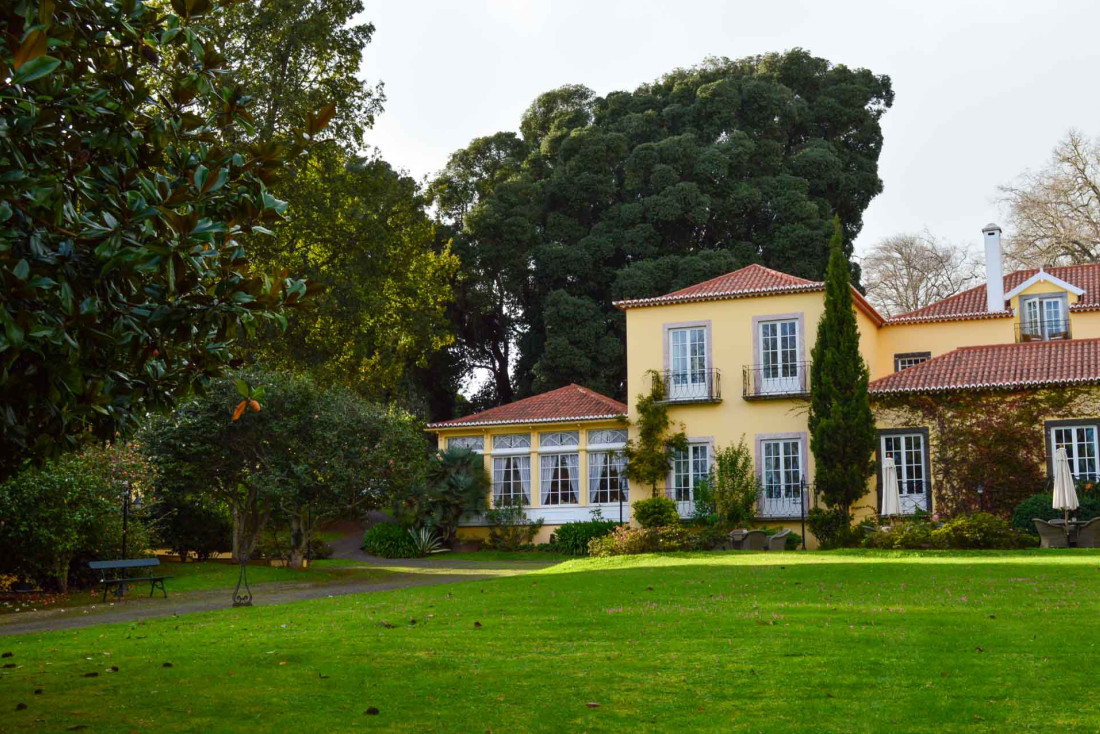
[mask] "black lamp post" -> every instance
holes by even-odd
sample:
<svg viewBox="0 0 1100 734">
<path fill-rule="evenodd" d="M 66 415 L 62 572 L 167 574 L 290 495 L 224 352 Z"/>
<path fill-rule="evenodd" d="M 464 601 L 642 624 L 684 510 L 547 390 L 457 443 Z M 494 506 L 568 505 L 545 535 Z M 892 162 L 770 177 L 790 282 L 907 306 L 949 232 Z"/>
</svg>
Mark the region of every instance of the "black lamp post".
<svg viewBox="0 0 1100 734">
<path fill-rule="evenodd" d="M 980 481 L 976 489 L 978 495 L 979 503 L 979 511 L 984 513 L 984 486 Z"/>
<path fill-rule="evenodd" d="M 233 607 L 237 607 L 252 606 L 252 594 L 248 585 L 246 572 L 248 559 L 247 554 L 239 552 L 239 563 L 240 569 L 238 583 L 233 594 Z M 240 592 L 243 585 L 244 593 Z"/>
<path fill-rule="evenodd" d="M 804 474 L 800 480 L 800 506 L 801 520 L 802 550 L 807 550 L 806 541 L 806 531 L 805 527 L 806 513 L 806 508 L 808 500 L 807 493 L 807 482 Z"/>
</svg>

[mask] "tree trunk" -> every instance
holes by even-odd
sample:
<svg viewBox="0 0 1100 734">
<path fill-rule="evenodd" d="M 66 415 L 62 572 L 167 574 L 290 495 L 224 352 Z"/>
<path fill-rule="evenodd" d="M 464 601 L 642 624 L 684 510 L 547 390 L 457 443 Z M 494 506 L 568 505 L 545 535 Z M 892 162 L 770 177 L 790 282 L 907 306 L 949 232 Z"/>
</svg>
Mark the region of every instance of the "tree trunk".
<svg viewBox="0 0 1100 734">
<path fill-rule="evenodd" d="M 291 569 L 300 570 L 305 567 L 305 559 L 313 531 L 306 516 L 307 509 L 301 508 L 290 516 L 291 537 L 288 564 Z"/>
<path fill-rule="evenodd" d="M 232 545 L 231 554 L 232 560 L 239 563 L 240 559 L 240 535 L 241 531 L 240 520 L 240 515 L 237 505 L 232 506 Z"/>
<path fill-rule="evenodd" d="M 67 554 L 63 554 L 57 558 L 56 579 L 60 593 L 64 594 L 68 592 L 68 580 L 71 557 Z"/>
</svg>

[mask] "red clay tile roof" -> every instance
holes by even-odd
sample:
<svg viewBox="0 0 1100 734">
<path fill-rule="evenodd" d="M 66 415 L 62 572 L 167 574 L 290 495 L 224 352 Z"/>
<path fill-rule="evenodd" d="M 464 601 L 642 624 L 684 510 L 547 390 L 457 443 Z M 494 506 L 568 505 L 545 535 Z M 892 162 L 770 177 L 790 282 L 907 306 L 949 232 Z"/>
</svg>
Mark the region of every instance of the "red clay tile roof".
<svg viewBox="0 0 1100 734">
<path fill-rule="evenodd" d="M 566 421 L 582 421 L 614 418 L 627 415 L 627 405 L 576 384 L 571 384 L 561 388 L 463 417 L 429 424 L 427 428 L 438 428 Z"/>
<path fill-rule="evenodd" d="M 1011 311 L 989 312 L 986 308 L 986 285 L 976 287 L 916 310 L 887 319 L 886 324 L 1007 317 L 1011 315 Z M 1047 273 L 1086 291 L 1070 311 L 1081 311 L 1100 310 L 1100 263 L 1044 268 Z M 1037 273 L 1037 268 L 1015 271 L 1004 276 L 1004 289 L 1006 293 Z"/>
<path fill-rule="evenodd" d="M 1047 386 L 1083 384 L 1100 384 L 1100 339 L 1070 340 L 964 347 L 931 359 L 915 366 L 873 381 L 870 385 L 870 394 L 917 393 L 969 390 L 1023 389 Z"/>
<path fill-rule="evenodd" d="M 823 290 L 824 284 L 783 273 L 757 264 L 753 264 L 727 274 L 661 296 L 618 301 L 613 304 L 620 309 L 697 301 L 720 300 L 744 297 Z"/>
<path fill-rule="evenodd" d="M 793 293 L 825 291 L 824 282 L 810 280 L 791 275 L 756 264 L 752 264 L 740 269 L 698 284 L 687 287 L 662 296 L 616 301 L 613 305 L 624 310 L 630 308 L 692 302 L 722 300 Z M 878 326 L 885 321 L 857 290 L 853 289 L 853 298 L 857 307 L 866 313 Z"/>
</svg>

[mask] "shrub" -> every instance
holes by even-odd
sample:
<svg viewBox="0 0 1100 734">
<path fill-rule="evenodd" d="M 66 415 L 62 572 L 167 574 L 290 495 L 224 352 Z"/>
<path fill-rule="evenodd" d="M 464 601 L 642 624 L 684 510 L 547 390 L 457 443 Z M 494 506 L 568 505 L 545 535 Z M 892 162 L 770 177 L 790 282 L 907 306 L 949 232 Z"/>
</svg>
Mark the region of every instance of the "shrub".
<svg viewBox="0 0 1100 734">
<path fill-rule="evenodd" d="M 941 527 L 932 532 L 933 541 L 941 547 L 963 549 L 1013 549 L 1035 546 L 1034 539 L 1021 532 L 1012 529 L 1007 520 L 988 513 L 979 512 L 971 515 L 957 517 L 948 521 Z"/>
<path fill-rule="evenodd" d="M 466 448 L 449 448 L 432 458 L 428 470 L 426 483 L 408 488 L 405 493 L 395 498 L 395 516 L 407 525 L 415 527 L 431 527 L 436 529 L 445 542 L 453 538 L 461 516 L 468 514 L 478 514 L 486 508 L 486 500 L 491 483 L 481 455 Z"/>
<path fill-rule="evenodd" d="M 287 562 L 291 561 L 291 545 L 288 537 L 282 536 L 274 533 L 263 536 L 250 556 L 250 560 L 269 559 L 275 559 Z M 304 552 L 304 556 L 309 559 L 318 560 L 329 558 L 334 552 L 334 548 L 319 538 L 314 537 L 309 542 L 308 546 Z"/>
<path fill-rule="evenodd" d="M 394 523 L 377 523 L 365 532 L 362 547 L 367 553 L 384 558 L 410 558 L 419 556 L 417 548 L 405 527 Z"/>
<path fill-rule="evenodd" d="M 922 549 L 933 548 L 942 546 L 941 540 L 933 538 L 934 525 L 923 518 L 914 520 L 898 522 L 888 529 L 881 529 L 864 539 L 864 545 L 869 548 L 892 549 Z"/>
<path fill-rule="evenodd" d="M 653 528 L 674 525 L 679 523 L 679 514 L 674 501 L 664 497 L 653 497 L 653 498 L 635 501 L 632 505 L 634 517 L 643 528 Z"/>
<path fill-rule="evenodd" d="M 1036 518 L 1046 520 L 1062 518 L 1064 513 L 1060 510 L 1055 510 L 1052 506 L 1052 496 L 1046 492 L 1032 496 L 1020 503 L 1015 509 L 1012 519 L 1012 528 L 1037 536 L 1037 531 L 1032 520 Z M 1075 514 L 1079 520 L 1089 520 L 1100 516 L 1100 500 L 1082 497 L 1080 505 Z"/>
<path fill-rule="evenodd" d="M 587 521 L 567 523 L 558 528 L 551 540 L 551 542 L 560 553 L 577 556 L 589 555 L 589 544 L 592 539 L 603 537 L 611 532 L 619 525 L 615 522 L 599 519 L 595 519 Z"/>
<path fill-rule="evenodd" d="M 849 512 L 839 507 L 828 509 L 814 507 L 809 510 L 806 517 L 807 524 L 810 530 L 817 539 L 822 549 L 828 549 L 844 547 L 851 547 L 859 545 L 860 539 L 858 532 L 851 527 L 852 518 Z"/>
<path fill-rule="evenodd" d="M 589 544 L 589 555 L 596 557 L 602 557 L 639 554 L 651 551 L 650 531 L 642 528 L 632 528 L 628 526 L 618 526 L 607 535 L 591 540 Z"/>
<path fill-rule="evenodd" d="M 725 548 L 729 541 L 729 534 L 730 528 L 722 524 L 715 523 L 706 525 L 696 529 L 694 533 L 695 537 L 695 545 L 697 550 L 713 550 Z"/>
<path fill-rule="evenodd" d="M 423 557 L 442 552 L 446 550 L 443 546 L 436 531 L 431 528 L 423 527 L 418 529 L 408 528 L 407 531 L 412 541 L 418 556 Z"/>
<path fill-rule="evenodd" d="M 758 478 L 753 467 L 753 457 L 742 436 L 738 444 L 725 447 L 716 451 L 712 491 L 714 509 L 720 521 L 734 527 L 751 521 L 755 517 L 757 499 L 760 491 Z"/>
<path fill-rule="evenodd" d="M 689 551 L 698 549 L 698 536 L 682 526 L 665 526 L 649 529 L 647 532 L 649 536 L 648 541 L 648 550 L 656 552 L 668 552 Z"/>
<path fill-rule="evenodd" d="M 147 466 L 139 454 L 129 446 L 118 445 L 111 447 L 93 447 L 46 462 L 41 468 L 28 468 L 0 485 L 0 572 L 52 586 L 63 592 L 67 591 L 70 580 L 91 580 L 86 561 L 118 559 L 121 555 L 123 496 L 128 486 L 134 496 L 140 496 L 147 488 Z M 144 508 L 132 505 L 128 525 L 127 555 L 132 558 L 141 555 L 151 546 L 143 519 Z"/>
<path fill-rule="evenodd" d="M 802 541 L 802 536 L 792 531 L 786 538 L 784 549 L 789 551 L 793 550 L 797 550 L 800 548 Z"/>
<path fill-rule="evenodd" d="M 200 561 L 206 560 L 216 553 L 230 551 L 232 547 L 232 521 L 226 505 L 216 500 L 197 494 L 168 492 L 158 493 L 158 499 L 150 509 L 156 534 L 162 544 L 178 555 L 183 562 L 192 554 Z"/>
<path fill-rule="evenodd" d="M 505 551 L 517 551 L 531 544 L 535 536 L 544 524 L 542 519 L 531 521 L 521 505 L 514 503 L 506 503 L 491 509 L 486 513 L 489 526 L 489 534 L 487 545 L 490 549 Z"/>
</svg>

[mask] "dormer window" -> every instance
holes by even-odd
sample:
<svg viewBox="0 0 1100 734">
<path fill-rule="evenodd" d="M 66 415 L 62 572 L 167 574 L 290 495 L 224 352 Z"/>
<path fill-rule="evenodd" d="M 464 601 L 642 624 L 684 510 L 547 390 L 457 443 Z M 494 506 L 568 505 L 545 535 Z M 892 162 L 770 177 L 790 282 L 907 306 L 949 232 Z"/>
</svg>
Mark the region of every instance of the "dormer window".
<svg viewBox="0 0 1100 734">
<path fill-rule="evenodd" d="M 1067 297 L 1064 293 L 1020 297 L 1020 321 L 1019 330 L 1020 342 L 1057 340 L 1070 338 Z"/>
</svg>

